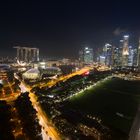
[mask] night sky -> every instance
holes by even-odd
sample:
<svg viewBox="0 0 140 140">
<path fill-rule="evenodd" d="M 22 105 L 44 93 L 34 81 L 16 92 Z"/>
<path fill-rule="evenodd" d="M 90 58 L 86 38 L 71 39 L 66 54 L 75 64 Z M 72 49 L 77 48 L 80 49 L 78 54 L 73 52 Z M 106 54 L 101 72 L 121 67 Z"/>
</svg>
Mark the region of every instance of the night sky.
<svg viewBox="0 0 140 140">
<path fill-rule="evenodd" d="M 22 46 L 36 47 L 40 48 L 41 56 L 50 57 L 64 57 L 77 58 L 79 49 L 85 44 L 93 48 L 95 52 L 97 49 L 102 47 L 106 42 L 117 44 L 122 35 L 126 34 L 130 34 L 130 43 L 136 47 L 140 33 L 140 7 L 138 1 L 132 0 L 101 0 L 89 0 L 67 0 L 63 1 L 57 0 L 43 0 L 45 1 L 37 0 L 12 0 L 6 1 L 0 3 L 0 56 L 5 56 L 9 55 L 12 56 L 16 55 L 16 50 L 12 49 L 12 47 L 17 45 Z"/>
</svg>

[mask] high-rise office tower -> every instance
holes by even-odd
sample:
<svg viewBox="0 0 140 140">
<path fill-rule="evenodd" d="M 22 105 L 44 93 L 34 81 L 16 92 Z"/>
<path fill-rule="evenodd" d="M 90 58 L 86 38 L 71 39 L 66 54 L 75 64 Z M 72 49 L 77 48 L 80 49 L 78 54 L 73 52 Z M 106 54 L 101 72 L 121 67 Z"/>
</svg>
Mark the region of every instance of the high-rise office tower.
<svg viewBox="0 0 140 140">
<path fill-rule="evenodd" d="M 125 41 L 121 40 L 120 41 L 120 42 L 118 50 L 118 66 L 122 66 L 122 58 L 123 54 L 122 56 L 123 48 L 123 42 Z"/>
<path fill-rule="evenodd" d="M 128 66 L 128 62 L 129 50 L 129 36 L 127 35 L 124 36 L 123 44 L 122 57 L 122 66 Z"/>
<path fill-rule="evenodd" d="M 138 52 L 137 59 L 138 71 L 140 71 L 140 38 L 139 40 Z"/>
<path fill-rule="evenodd" d="M 85 64 L 89 64 L 93 63 L 93 49 L 88 47 L 85 47 L 83 50 L 79 51 L 79 58 L 80 62 L 84 62 Z"/>
<path fill-rule="evenodd" d="M 128 66 L 132 66 L 131 67 L 133 66 L 133 62 L 134 58 L 133 60 L 134 56 L 134 50 L 132 46 L 129 46 L 129 51 L 128 62 Z"/>
<path fill-rule="evenodd" d="M 84 52 L 85 51 L 81 50 L 79 52 L 79 60 L 80 62 L 84 62 Z"/>
<path fill-rule="evenodd" d="M 137 66 L 137 58 L 138 50 L 139 49 L 135 48 L 133 50 L 133 66 Z"/>
<path fill-rule="evenodd" d="M 119 54 L 119 48 L 118 47 L 114 47 L 113 52 L 114 52 L 113 55 L 113 65 L 114 67 L 119 66 L 120 59 Z"/>
<path fill-rule="evenodd" d="M 106 43 L 103 49 L 103 56 L 105 56 L 105 65 L 110 66 L 112 65 L 112 60 L 113 62 L 112 57 L 112 55 L 113 49 L 111 44 Z"/>
</svg>

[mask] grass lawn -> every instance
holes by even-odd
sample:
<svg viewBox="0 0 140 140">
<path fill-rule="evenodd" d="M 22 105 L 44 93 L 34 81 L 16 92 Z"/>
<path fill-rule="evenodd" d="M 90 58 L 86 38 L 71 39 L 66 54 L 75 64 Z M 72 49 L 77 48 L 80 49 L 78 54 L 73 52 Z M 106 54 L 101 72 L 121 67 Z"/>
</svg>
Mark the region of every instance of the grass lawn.
<svg viewBox="0 0 140 140">
<path fill-rule="evenodd" d="M 82 111 L 82 112 L 97 116 L 101 118 L 105 124 L 115 129 L 117 129 L 128 134 L 130 130 L 134 117 L 136 114 L 138 105 L 140 101 L 140 81 L 125 81 L 121 79 L 115 78 L 113 78 L 102 83 L 97 85 L 97 86 L 78 95 L 71 98 L 68 104 L 66 104 L 65 108 L 68 109 L 74 109 Z M 118 113 L 123 114 L 124 117 L 117 115 Z"/>
</svg>

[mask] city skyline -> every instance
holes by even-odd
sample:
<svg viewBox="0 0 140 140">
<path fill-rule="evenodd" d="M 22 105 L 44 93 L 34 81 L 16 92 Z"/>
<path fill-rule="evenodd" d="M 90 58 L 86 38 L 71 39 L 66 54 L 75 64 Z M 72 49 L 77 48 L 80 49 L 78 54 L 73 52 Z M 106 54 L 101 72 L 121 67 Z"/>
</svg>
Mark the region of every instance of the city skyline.
<svg viewBox="0 0 140 140">
<path fill-rule="evenodd" d="M 18 46 L 37 47 L 42 50 L 41 54 L 44 56 L 52 56 L 61 57 L 59 56 L 77 57 L 82 44 L 86 44 L 95 50 L 98 48 L 102 48 L 106 42 L 117 44 L 122 35 L 126 34 L 130 34 L 131 42 L 137 47 L 138 43 L 139 33 L 139 10 L 138 6 L 137 1 L 133 2 L 127 1 L 127 5 L 125 7 L 126 1 L 122 1 L 112 2 L 111 1 L 105 2 L 91 2 L 93 1 L 88 2 L 83 0 L 79 2 L 70 1 L 64 2 L 39 2 L 35 1 L 25 2 L 19 2 L 15 0 L 11 2 L 5 3 L 1 3 L 1 27 L 1 37 L 0 39 L 1 51 L 0 55 L 9 55 L 9 50 L 11 55 L 15 55 L 14 50 L 12 50 L 12 46 Z"/>
<path fill-rule="evenodd" d="M 55 0 L 51 1 L 33 0 L 12 0 L 0 2 L 0 96 L 0 140 L 140 140 L 140 47 L 140 35 L 139 2 L 135 0 L 115 0 L 117 1 L 109 0 L 104 1 L 90 0 L 68 0 L 62 1 Z"/>
</svg>

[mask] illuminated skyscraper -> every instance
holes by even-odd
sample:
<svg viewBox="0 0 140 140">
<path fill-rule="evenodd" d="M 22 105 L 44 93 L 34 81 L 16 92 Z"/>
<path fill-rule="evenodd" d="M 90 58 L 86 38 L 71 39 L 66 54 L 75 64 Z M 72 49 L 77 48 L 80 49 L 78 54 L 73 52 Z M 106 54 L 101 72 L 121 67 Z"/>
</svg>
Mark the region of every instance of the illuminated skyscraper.
<svg viewBox="0 0 140 140">
<path fill-rule="evenodd" d="M 81 50 L 79 52 L 79 60 L 80 62 L 84 62 L 84 52 L 85 51 Z"/>
<path fill-rule="evenodd" d="M 118 66 L 122 66 L 122 59 L 123 57 L 122 58 L 123 54 L 122 56 L 123 48 L 123 42 L 125 41 L 121 40 L 120 41 L 120 42 L 118 50 Z"/>
<path fill-rule="evenodd" d="M 79 51 L 79 58 L 80 62 L 84 62 L 85 64 L 89 64 L 93 63 L 93 49 L 88 47 L 85 47 L 83 50 Z"/>
<path fill-rule="evenodd" d="M 105 56 L 99 56 L 99 63 L 105 65 Z"/>
<path fill-rule="evenodd" d="M 112 55 L 113 49 L 111 44 L 106 43 L 103 49 L 103 55 L 105 58 L 105 63 L 107 66 L 111 66 L 112 64 Z"/>
<path fill-rule="evenodd" d="M 120 48 L 116 47 L 112 50 L 114 51 L 113 62 L 113 66 L 116 66 L 114 67 L 119 66 L 119 60 L 120 62 L 119 53 L 119 49 Z"/>
<path fill-rule="evenodd" d="M 134 56 L 134 50 L 131 45 L 130 47 L 129 45 L 129 51 L 128 62 L 128 66 L 133 66 Z"/>
<path fill-rule="evenodd" d="M 130 36 L 126 35 L 124 37 L 123 43 L 122 56 L 122 66 L 128 66 L 128 62 L 129 50 L 129 37 Z"/>
<path fill-rule="evenodd" d="M 137 61 L 138 69 L 140 72 L 140 40 L 139 38 L 139 43 L 138 50 Z"/>
<path fill-rule="evenodd" d="M 137 66 L 137 58 L 138 50 L 139 49 L 135 48 L 133 50 L 133 66 Z"/>
</svg>

